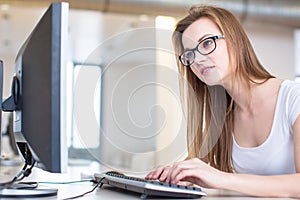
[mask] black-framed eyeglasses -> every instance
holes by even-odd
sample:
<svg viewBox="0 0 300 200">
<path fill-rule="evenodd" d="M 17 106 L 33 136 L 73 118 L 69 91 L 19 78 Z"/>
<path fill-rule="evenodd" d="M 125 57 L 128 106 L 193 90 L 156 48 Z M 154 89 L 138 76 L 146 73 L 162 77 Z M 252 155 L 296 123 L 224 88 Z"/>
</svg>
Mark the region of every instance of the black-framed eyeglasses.
<svg viewBox="0 0 300 200">
<path fill-rule="evenodd" d="M 196 56 L 195 51 L 197 51 L 202 55 L 207 55 L 213 52 L 216 48 L 216 40 L 218 39 L 222 39 L 225 37 L 222 35 L 216 35 L 218 36 L 213 36 L 206 38 L 199 42 L 195 48 L 184 51 L 179 57 L 180 62 L 185 66 L 189 66 L 194 63 L 195 58 Z"/>
</svg>

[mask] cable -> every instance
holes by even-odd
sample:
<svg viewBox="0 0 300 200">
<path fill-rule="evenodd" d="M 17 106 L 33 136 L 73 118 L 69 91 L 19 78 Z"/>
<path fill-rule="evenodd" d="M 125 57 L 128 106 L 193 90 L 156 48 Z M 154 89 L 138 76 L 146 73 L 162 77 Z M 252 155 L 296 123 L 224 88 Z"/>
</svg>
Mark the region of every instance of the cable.
<svg viewBox="0 0 300 200">
<path fill-rule="evenodd" d="M 15 176 L 12 180 L 6 182 L 0 183 L 0 186 L 6 187 L 5 186 L 13 183 L 21 176 L 22 176 L 28 165 L 26 162 L 23 167 Z"/>
<path fill-rule="evenodd" d="M 31 166 L 29 167 L 31 168 L 27 168 L 28 166 L 27 162 L 26 162 L 23 167 L 22 170 L 19 171 L 11 181 L 0 183 L 0 188 L 9 188 L 16 182 L 18 182 L 22 180 L 26 177 L 27 177 L 31 174 L 32 170 L 32 169 L 34 166 L 35 162 L 33 162 Z"/>
<path fill-rule="evenodd" d="M 95 182 L 95 180 L 91 179 L 87 179 L 85 180 L 73 181 L 59 182 L 41 182 L 43 181 L 37 183 L 44 184 L 71 184 L 75 183 L 88 182 Z"/>
<path fill-rule="evenodd" d="M 104 177 L 102 178 L 101 178 L 93 188 L 93 189 L 82 194 L 76 196 L 70 197 L 63 199 L 61 200 L 68 200 L 75 199 L 81 197 L 82 197 L 87 194 L 91 193 L 98 187 L 100 187 L 101 188 L 103 184 L 102 181 L 106 178 Z"/>
<path fill-rule="evenodd" d="M 30 166 L 31 167 L 23 171 L 22 175 L 24 176 L 21 177 L 16 179 L 15 181 L 20 181 L 24 179 L 24 178 L 29 176 L 31 174 L 32 170 L 32 169 L 34 166 L 35 162 Z"/>
<path fill-rule="evenodd" d="M 18 182 L 15 184 L 11 184 L 9 188 L 6 189 L 34 189 L 38 187 L 38 182 Z"/>
</svg>

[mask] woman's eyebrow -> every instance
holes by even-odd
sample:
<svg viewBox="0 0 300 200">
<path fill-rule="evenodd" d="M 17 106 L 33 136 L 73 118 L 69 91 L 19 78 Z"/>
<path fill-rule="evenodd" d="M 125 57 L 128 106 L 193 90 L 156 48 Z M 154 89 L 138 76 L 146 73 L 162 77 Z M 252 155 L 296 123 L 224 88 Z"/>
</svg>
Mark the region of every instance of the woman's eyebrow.
<svg viewBox="0 0 300 200">
<path fill-rule="evenodd" d="M 198 43 L 202 41 L 205 37 L 213 35 L 214 34 L 206 34 L 204 35 L 197 40 Z M 190 50 L 194 48 L 185 48 L 184 46 L 184 50 Z"/>
<path fill-rule="evenodd" d="M 212 35 L 214 34 L 206 34 L 204 35 L 198 39 L 198 42 L 201 42 L 204 38 L 208 36 Z"/>
</svg>

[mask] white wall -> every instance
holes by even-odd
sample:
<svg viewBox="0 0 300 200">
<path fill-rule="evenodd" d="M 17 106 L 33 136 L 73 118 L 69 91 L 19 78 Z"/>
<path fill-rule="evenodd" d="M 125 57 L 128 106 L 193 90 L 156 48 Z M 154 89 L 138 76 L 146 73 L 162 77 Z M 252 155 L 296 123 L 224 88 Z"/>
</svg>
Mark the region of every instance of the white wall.
<svg viewBox="0 0 300 200">
<path fill-rule="evenodd" d="M 250 38 L 258 57 L 267 70 L 279 78 L 285 79 L 289 79 L 294 80 L 295 76 L 294 63 L 295 63 L 294 46 L 294 29 L 289 27 L 279 26 L 267 24 L 255 24 L 257 25 L 249 24 L 245 24 L 245 28 Z"/>
<path fill-rule="evenodd" d="M 97 64 L 102 65 L 102 92 L 101 103 L 102 108 L 100 133 L 101 151 L 97 152 L 93 152 L 95 158 L 105 165 L 111 167 L 127 169 L 132 168 L 142 170 L 152 165 L 153 161 L 153 154 L 156 148 L 156 132 L 157 122 L 156 118 L 158 110 L 155 104 L 157 97 L 155 85 L 156 81 L 156 54 L 154 20 L 144 16 L 137 16 L 78 11 L 72 12 L 71 17 L 70 31 L 72 44 L 71 50 L 73 59 L 83 64 Z M 83 137 L 93 137 L 89 132 L 89 125 L 87 121 Z M 132 160 L 140 165 L 133 165 Z M 94 98 L 92 94 L 86 98 Z M 144 163 L 142 167 L 140 163 Z"/>
</svg>

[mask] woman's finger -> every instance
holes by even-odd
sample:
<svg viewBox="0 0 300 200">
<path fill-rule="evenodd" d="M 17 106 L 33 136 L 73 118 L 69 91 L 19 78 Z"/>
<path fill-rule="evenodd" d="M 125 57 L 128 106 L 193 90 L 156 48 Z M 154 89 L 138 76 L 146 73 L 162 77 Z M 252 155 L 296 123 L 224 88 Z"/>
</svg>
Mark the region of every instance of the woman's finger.
<svg viewBox="0 0 300 200">
<path fill-rule="evenodd" d="M 147 174 L 145 178 L 148 179 L 158 179 L 163 171 L 164 171 L 164 167 L 162 166 L 158 166 L 154 168 L 151 172 Z"/>
</svg>

